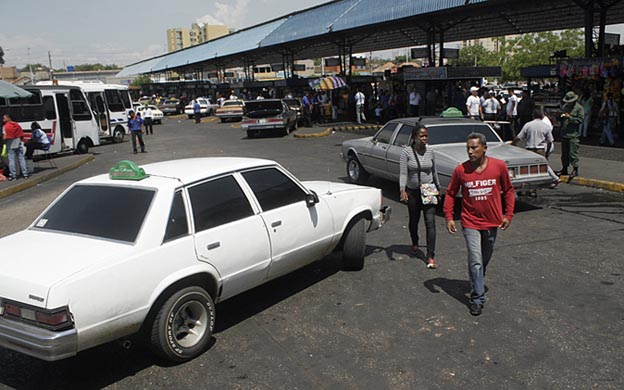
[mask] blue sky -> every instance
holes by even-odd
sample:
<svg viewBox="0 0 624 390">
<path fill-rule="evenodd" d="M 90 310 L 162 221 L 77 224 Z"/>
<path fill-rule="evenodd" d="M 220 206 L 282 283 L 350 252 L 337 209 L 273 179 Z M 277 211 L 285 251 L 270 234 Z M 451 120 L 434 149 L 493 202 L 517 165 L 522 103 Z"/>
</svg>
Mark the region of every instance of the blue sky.
<svg viewBox="0 0 624 390">
<path fill-rule="evenodd" d="M 53 68 L 59 68 L 77 64 L 94 63 L 125 65 L 158 55 L 166 52 L 166 29 L 176 27 L 187 27 L 199 20 L 207 22 L 220 22 L 236 29 L 246 28 L 287 14 L 327 2 L 328 0 L 172 0 L 136 0 L 132 1 L 112 0 L 101 1 L 97 0 L 0 0 L 0 45 L 4 50 L 5 65 L 22 67 L 28 63 L 48 64 L 48 50 L 51 54 Z M 615 27 L 608 27 L 606 31 L 624 34 L 622 24 Z M 383 56 L 392 57 L 405 52 L 394 50 L 385 52 Z"/>
</svg>

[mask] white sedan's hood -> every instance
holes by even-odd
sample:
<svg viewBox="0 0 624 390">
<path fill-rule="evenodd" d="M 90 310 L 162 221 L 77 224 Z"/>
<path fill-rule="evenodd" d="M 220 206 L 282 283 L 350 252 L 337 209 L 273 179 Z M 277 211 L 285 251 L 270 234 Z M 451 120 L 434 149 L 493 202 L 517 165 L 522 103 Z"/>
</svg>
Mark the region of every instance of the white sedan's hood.
<svg viewBox="0 0 624 390">
<path fill-rule="evenodd" d="M 330 193 L 334 193 L 353 190 L 360 190 L 366 187 L 361 186 L 352 184 L 331 182 L 327 181 L 306 181 L 302 183 L 309 189 L 315 191 L 318 195 Z"/>
<path fill-rule="evenodd" d="M 37 306 L 45 307 L 49 289 L 56 284 L 73 275 L 103 261 L 114 253 L 115 257 L 127 255 L 134 249 L 132 245 L 59 233 L 31 230 L 24 230 L 0 240 L 0 247 L 2 251 L 0 258 L 0 297 L 6 298 Z"/>
</svg>

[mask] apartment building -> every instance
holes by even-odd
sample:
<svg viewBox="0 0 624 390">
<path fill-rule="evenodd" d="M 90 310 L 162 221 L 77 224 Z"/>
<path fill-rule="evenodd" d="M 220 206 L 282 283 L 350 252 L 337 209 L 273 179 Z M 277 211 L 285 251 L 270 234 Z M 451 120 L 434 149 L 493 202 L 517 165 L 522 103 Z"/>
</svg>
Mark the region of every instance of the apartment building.
<svg viewBox="0 0 624 390">
<path fill-rule="evenodd" d="M 212 25 L 197 23 L 193 23 L 190 29 L 182 28 L 174 28 L 166 30 L 167 38 L 167 45 L 168 53 L 209 41 L 225 35 L 230 32 L 227 26 L 223 25 Z"/>
</svg>

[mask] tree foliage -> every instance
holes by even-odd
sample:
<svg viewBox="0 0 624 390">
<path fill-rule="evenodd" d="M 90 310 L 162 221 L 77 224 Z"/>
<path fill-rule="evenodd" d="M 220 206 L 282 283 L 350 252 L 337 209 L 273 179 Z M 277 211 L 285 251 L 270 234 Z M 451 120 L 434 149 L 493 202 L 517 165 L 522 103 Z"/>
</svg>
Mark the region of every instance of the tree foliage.
<svg viewBox="0 0 624 390">
<path fill-rule="evenodd" d="M 489 50 L 480 44 L 462 47 L 458 59 L 449 61 L 449 65 L 454 66 L 502 66 L 502 81 L 516 81 L 520 79 L 520 68 L 535 65 L 550 64 L 550 58 L 554 51 L 567 50 L 567 56 L 573 58 L 583 57 L 584 53 L 583 29 L 574 29 L 557 32 L 542 32 L 520 35 L 516 37 L 498 37 L 498 51 Z"/>
<path fill-rule="evenodd" d="M 143 84 L 150 84 L 153 82 L 152 81 L 149 76 L 144 75 L 140 75 L 142 76 L 139 76 L 132 81 L 131 86 L 134 86 L 139 87 Z"/>
</svg>

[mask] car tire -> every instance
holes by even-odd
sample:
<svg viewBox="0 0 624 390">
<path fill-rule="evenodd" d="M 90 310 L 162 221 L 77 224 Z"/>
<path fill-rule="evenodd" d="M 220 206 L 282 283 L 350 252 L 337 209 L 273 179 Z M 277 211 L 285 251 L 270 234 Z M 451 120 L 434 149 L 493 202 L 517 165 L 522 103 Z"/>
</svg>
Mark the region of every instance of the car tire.
<svg viewBox="0 0 624 390">
<path fill-rule="evenodd" d="M 192 119 L 195 117 L 192 115 L 187 115 L 188 117 L 188 119 Z"/>
<path fill-rule="evenodd" d="M 354 155 L 350 155 L 347 162 L 347 176 L 350 183 L 360 184 L 364 184 L 368 179 L 369 175 L 363 167 L 359 161 Z"/>
<path fill-rule="evenodd" d="M 250 138 L 250 139 L 255 137 L 255 131 L 251 130 L 247 130 L 247 137 Z"/>
<path fill-rule="evenodd" d="M 180 290 L 169 297 L 161 307 L 152 323 L 150 338 L 150 347 L 155 354 L 172 362 L 181 363 L 192 359 L 203 353 L 211 340 L 215 322 L 215 307 L 213 299 L 203 288 L 192 286 Z"/>
<path fill-rule="evenodd" d="M 225 123 L 226 122 L 226 118 L 220 118 L 221 123 Z"/>
<path fill-rule="evenodd" d="M 363 217 L 356 221 L 352 221 L 347 228 L 343 243 L 342 256 L 344 270 L 355 271 L 363 269 L 364 263 L 366 244 L 366 221 Z"/>
<path fill-rule="evenodd" d="M 114 129 L 113 133 L 112 142 L 115 143 L 119 143 L 123 142 L 125 135 L 125 130 L 122 126 L 118 126 Z"/>
<path fill-rule="evenodd" d="M 87 140 L 83 139 L 81 140 L 80 140 L 76 148 L 76 153 L 79 154 L 87 154 L 89 149 L 89 144 Z"/>
<path fill-rule="evenodd" d="M 289 123 L 287 123 L 285 127 L 282 130 L 282 135 L 284 136 L 288 136 L 290 132 L 291 124 Z"/>
</svg>

